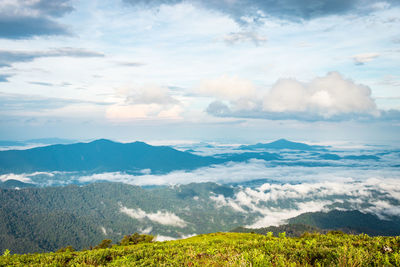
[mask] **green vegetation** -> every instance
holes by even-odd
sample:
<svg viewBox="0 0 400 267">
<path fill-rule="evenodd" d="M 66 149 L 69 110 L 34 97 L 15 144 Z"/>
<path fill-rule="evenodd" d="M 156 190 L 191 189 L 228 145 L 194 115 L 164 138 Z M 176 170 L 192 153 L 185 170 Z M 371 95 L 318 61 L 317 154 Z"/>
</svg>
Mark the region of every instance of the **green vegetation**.
<svg viewBox="0 0 400 267">
<path fill-rule="evenodd" d="M 255 234 L 233 233 L 220 233 L 201 235 L 182 240 L 161 242 L 141 243 L 125 246 L 115 245 L 110 248 L 76 252 L 70 251 L 40 254 L 14 255 L 5 255 L 0 257 L 0 266 L 12 265 L 17 266 L 35 265 L 48 266 L 102 265 L 115 266 L 311 266 L 400 266 L 400 237 L 370 237 L 366 235 L 349 235 L 338 232 L 331 232 L 325 235 L 319 234 L 305 234 L 299 238 L 290 238 L 282 234 L 278 237 Z"/>
<path fill-rule="evenodd" d="M 307 225 L 299 224 L 286 224 L 284 225 L 276 226 L 272 226 L 261 228 L 252 228 L 238 227 L 230 231 L 232 232 L 243 233 L 255 233 L 264 235 L 268 235 L 271 233 L 276 236 L 277 236 L 281 233 L 285 232 L 288 237 L 299 237 L 305 233 L 307 232 L 312 233 L 326 233 L 329 231 L 320 229 L 319 228 Z"/>
<path fill-rule="evenodd" d="M 234 198 L 237 187 L 207 183 L 190 184 L 170 187 L 156 187 L 149 189 L 118 183 L 100 183 L 83 186 L 75 186 L 36 188 L 23 188 L 19 190 L 0 189 L 0 253 L 10 248 L 11 254 L 55 251 L 68 245 L 78 250 L 95 246 L 105 239 L 110 239 L 114 244 L 126 235 L 137 232 L 178 238 L 194 234 L 202 234 L 220 231 L 228 231 L 236 227 L 253 223 L 261 215 L 250 210 L 240 212 L 227 205 L 222 206 L 212 198 L 217 195 L 225 198 Z M 371 235 L 400 235 L 400 225 L 398 217 L 389 221 L 381 220 L 374 215 L 361 213 L 356 211 L 333 211 L 326 213 L 308 213 L 289 220 L 289 224 L 303 224 L 303 227 L 293 225 L 258 229 L 234 230 L 238 232 L 253 232 L 265 234 L 271 231 L 277 236 L 279 232 L 286 232 L 288 237 L 299 236 L 305 232 L 317 232 L 324 233 L 328 230 L 340 230 L 351 233 L 365 233 Z M 185 223 L 184 225 L 170 224 L 162 224 L 163 220 L 158 217 L 161 213 L 168 217 L 172 214 Z M 133 212 L 139 211 L 143 214 L 152 214 L 153 220 L 145 215 L 135 217 L 121 211 L 122 206 Z M 290 208 L 290 203 L 281 202 L 277 203 L 267 202 L 265 206 Z"/>
<path fill-rule="evenodd" d="M 199 234 L 220 231 L 227 231 L 239 225 L 247 225 L 255 216 L 251 214 L 239 214 L 229 207 L 215 207 L 216 203 L 208 197 L 213 194 L 221 194 L 225 196 L 233 196 L 234 192 L 230 186 L 222 186 L 212 183 L 193 184 L 171 187 L 159 187 L 151 189 L 144 189 L 138 186 L 116 183 L 100 183 L 84 186 L 75 186 L 36 188 L 26 188 L 19 190 L 0 190 L 0 252 L 10 248 L 11 253 L 26 253 L 55 251 L 67 245 L 79 250 L 98 244 L 104 239 L 111 239 L 114 243 L 122 239 L 125 235 L 150 229 L 148 233 L 177 238 L 183 235 Z M 122 206 L 132 209 L 140 209 L 147 213 L 157 214 L 157 212 L 171 212 L 187 223 L 187 227 L 181 227 L 161 224 L 146 217 L 142 219 L 133 218 L 121 211 Z"/>
</svg>

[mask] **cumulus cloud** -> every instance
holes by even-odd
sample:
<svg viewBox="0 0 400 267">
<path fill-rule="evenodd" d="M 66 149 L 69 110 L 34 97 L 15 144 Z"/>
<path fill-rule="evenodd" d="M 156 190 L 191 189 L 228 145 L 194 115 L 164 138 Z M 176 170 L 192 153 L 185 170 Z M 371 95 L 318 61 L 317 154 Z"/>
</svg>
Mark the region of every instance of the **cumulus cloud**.
<svg viewBox="0 0 400 267">
<path fill-rule="evenodd" d="M 217 78 L 203 81 L 197 89 L 197 93 L 205 96 L 214 97 L 221 100 L 225 100 L 230 102 L 233 109 L 236 110 L 252 110 L 258 107 L 257 91 L 255 87 L 252 82 L 245 79 L 242 79 L 236 76 L 230 76 L 224 75 Z M 209 106 L 209 112 L 215 111 L 221 113 L 229 112 L 229 108 L 227 110 L 222 102 L 215 102 Z"/>
<path fill-rule="evenodd" d="M 54 18 L 60 17 L 74 10 L 70 0 L 16 0 L 14 1 L 4 1 L 0 2 L 0 38 L 17 39 L 30 38 L 34 36 L 49 35 L 64 35 L 69 34 L 67 27 L 56 22 Z"/>
<path fill-rule="evenodd" d="M 240 32 L 232 32 L 228 34 L 223 37 L 224 42 L 230 45 L 231 45 L 244 42 L 252 42 L 257 46 L 266 42 L 267 40 L 266 36 L 262 36 L 253 31 L 242 31 Z"/>
<path fill-rule="evenodd" d="M 264 98 L 263 105 L 263 110 L 275 112 L 308 112 L 315 113 L 323 117 L 328 118 L 338 114 L 355 113 L 378 115 L 375 102 L 371 97 L 371 89 L 364 85 L 356 84 L 352 81 L 344 78 L 337 72 L 332 72 L 323 77 L 316 78 L 309 83 L 302 83 L 292 79 L 281 79 L 275 84 Z"/>
<path fill-rule="evenodd" d="M 117 95 L 120 98 L 118 103 L 109 107 L 106 112 L 106 118 L 113 120 L 127 120 L 136 119 L 159 118 L 179 119 L 183 110 L 180 101 L 173 97 L 167 88 L 153 85 L 134 88 L 125 88 L 118 90 Z"/>
<path fill-rule="evenodd" d="M 333 120 L 343 120 L 351 118 L 377 117 L 381 114 L 377 109 L 374 99 L 371 96 L 371 89 L 367 86 L 361 84 L 357 84 L 351 80 L 345 78 L 337 72 L 331 72 L 323 77 L 318 77 L 307 83 L 299 81 L 295 79 L 279 79 L 268 91 L 256 88 L 251 82 L 237 78 L 229 78 L 225 76 L 220 79 L 203 82 L 200 87 L 199 93 L 209 96 L 214 96 L 217 100 L 211 103 L 206 110 L 211 115 L 223 117 L 248 117 L 272 119 L 322 120 L 330 119 Z"/>
<path fill-rule="evenodd" d="M 353 59 L 355 64 L 358 65 L 364 65 L 366 63 L 371 61 L 380 56 L 380 54 L 376 53 L 365 53 L 363 54 L 359 54 L 352 56 L 352 60 Z"/>
<path fill-rule="evenodd" d="M 147 213 L 139 208 L 137 209 L 130 209 L 124 206 L 121 206 L 119 211 L 135 219 L 142 220 L 147 219 L 151 221 L 159 224 L 177 227 L 183 228 L 187 226 L 187 223 L 176 215 L 174 213 L 168 212 L 157 211 L 156 213 Z"/>
</svg>

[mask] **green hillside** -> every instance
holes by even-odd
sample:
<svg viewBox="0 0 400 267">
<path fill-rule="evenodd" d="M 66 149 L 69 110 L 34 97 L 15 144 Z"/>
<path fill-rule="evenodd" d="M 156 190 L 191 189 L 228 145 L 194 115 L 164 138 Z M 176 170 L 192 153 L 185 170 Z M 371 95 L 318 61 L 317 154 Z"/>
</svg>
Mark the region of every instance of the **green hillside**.
<svg viewBox="0 0 400 267">
<path fill-rule="evenodd" d="M 0 266 L 12 265 L 17 266 L 75 266 L 79 265 L 126 266 L 311 266 L 400 266 L 400 237 L 370 237 L 366 235 L 348 235 L 335 232 L 324 235 L 316 234 L 306 234 L 299 238 L 289 238 L 281 234 L 279 238 L 268 235 L 232 233 L 220 233 L 201 235 L 182 240 L 161 242 L 146 243 L 124 246 L 115 246 L 111 248 L 91 250 L 77 252 L 71 251 L 55 253 L 19 255 L 7 255 L 0 257 Z"/>
<path fill-rule="evenodd" d="M 115 183 L 100 183 L 84 186 L 75 186 L 36 188 L 24 188 L 20 190 L 0 190 L 0 251 L 7 248 L 17 253 L 47 252 L 56 250 L 65 245 L 71 245 L 78 250 L 92 246 L 104 239 L 111 239 L 115 242 L 121 239 L 123 235 L 135 232 L 142 232 L 147 230 L 148 233 L 176 238 L 193 234 L 209 233 L 219 231 L 227 231 L 235 227 L 249 223 L 256 215 L 248 214 L 239 214 L 229 207 L 216 207 L 216 202 L 209 198 L 217 193 L 226 196 L 231 196 L 235 193 L 231 187 L 211 183 L 193 184 L 170 187 L 160 187 L 152 189 L 144 189 L 137 186 Z M 185 223 L 181 225 L 173 222 L 166 224 L 161 220 L 176 218 L 170 216 L 176 216 Z M 142 217 L 133 217 L 123 212 L 124 209 L 134 213 L 140 212 Z"/>
<path fill-rule="evenodd" d="M 63 187 L 23 188 L 19 190 L 0 189 L 0 251 L 8 249 L 15 253 L 51 252 L 67 245 L 80 249 L 94 246 L 104 239 L 110 239 L 115 243 L 125 235 L 134 232 L 146 233 L 171 238 L 179 238 L 195 234 L 203 234 L 221 231 L 228 231 L 237 227 L 251 224 L 261 215 L 251 210 L 239 211 L 228 205 L 222 205 L 215 201 L 217 195 L 224 199 L 233 198 L 238 191 L 238 187 L 208 183 L 202 183 L 174 186 L 155 187 L 146 189 L 138 186 L 116 183 L 99 183 L 83 186 L 72 185 Z M 329 230 L 340 230 L 350 233 L 365 233 L 369 235 L 400 235 L 400 225 L 398 217 L 390 221 L 380 219 L 374 215 L 353 211 L 339 211 L 335 210 L 327 213 L 308 213 L 289 220 L 289 225 L 252 229 L 234 230 L 240 232 L 253 232 L 265 234 L 271 231 L 276 235 L 280 232 L 286 232 L 288 236 L 299 236 L 305 232 L 325 232 Z"/>
</svg>

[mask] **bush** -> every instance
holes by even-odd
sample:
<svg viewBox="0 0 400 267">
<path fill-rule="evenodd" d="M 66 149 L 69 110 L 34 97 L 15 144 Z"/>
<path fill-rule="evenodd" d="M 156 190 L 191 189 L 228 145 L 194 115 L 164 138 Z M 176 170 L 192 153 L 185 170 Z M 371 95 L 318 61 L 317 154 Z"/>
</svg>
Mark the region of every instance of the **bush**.
<svg viewBox="0 0 400 267">
<path fill-rule="evenodd" d="M 112 240 L 108 239 L 104 239 L 103 241 L 93 248 L 94 249 L 100 249 L 111 248 L 112 244 Z"/>
<path fill-rule="evenodd" d="M 120 241 L 120 245 L 123 246 L 134 245 L 140 243 L 149 243 L 153 242 L 154 238 L 154 236 L 150 235 L 134 233 L 135 234 L 129 235 L 125 235 L 123 239 Z"/>
</svg>

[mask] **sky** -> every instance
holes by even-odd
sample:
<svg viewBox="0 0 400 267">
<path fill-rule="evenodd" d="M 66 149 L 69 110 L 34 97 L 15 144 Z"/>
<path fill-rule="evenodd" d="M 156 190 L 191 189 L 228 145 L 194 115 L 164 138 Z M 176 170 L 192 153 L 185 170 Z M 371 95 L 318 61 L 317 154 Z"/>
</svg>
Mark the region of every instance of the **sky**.
<svg viewBox="0 0 400 267">
<path fill-rule="evenodd" d="M 56 137 L 80 140 L 103 138 L 125 141 L 183 140 L 250 143 L 281 138 L 318 142 L 343 141 L 382 144 L 399 144 L 400 138 L 400 2 L 396 0 L 379 1 L 373 0 L 286 0 L 282 1 L 262 0 L 113 0 L 0 0 L 0 140 L 21 140 L 35 138 Z"/>
</svg>

